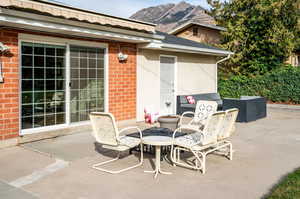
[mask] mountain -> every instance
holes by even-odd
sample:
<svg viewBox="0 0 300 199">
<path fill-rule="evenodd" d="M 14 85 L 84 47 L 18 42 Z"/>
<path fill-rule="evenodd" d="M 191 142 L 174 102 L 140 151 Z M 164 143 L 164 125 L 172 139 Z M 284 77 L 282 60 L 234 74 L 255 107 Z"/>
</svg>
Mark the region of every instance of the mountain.
<svg viewBox="0 0 300 199">
<path fill-rule="evenodd" d="M 153 7 L 145 8 L 137 12 L 129 18 L 133 19 L 157 24 L 157 30 L 164 32 L 168 32 L 178 26 L 190 20 L 196 21 L 200 23 L 215 24 L 213 17 L 209 16 L 204 8 L 200 6 L 196 6 L 183 1 L 177 4 L 169 3 L 171 4 L 165 4 Z"/>
</svg>

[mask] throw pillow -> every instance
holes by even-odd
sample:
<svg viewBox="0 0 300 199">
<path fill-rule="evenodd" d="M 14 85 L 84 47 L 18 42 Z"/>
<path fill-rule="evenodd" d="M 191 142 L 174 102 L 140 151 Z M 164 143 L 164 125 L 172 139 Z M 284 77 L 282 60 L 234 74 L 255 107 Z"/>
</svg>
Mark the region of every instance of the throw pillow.
<svg viewBox="0 0 300 199">
<path fill-rule="evenodd" d="M 189 104 L 195 104 L 196 103 L 194 97 L 192 96 L 186 96 L 186 98 Z"/>
</svg>

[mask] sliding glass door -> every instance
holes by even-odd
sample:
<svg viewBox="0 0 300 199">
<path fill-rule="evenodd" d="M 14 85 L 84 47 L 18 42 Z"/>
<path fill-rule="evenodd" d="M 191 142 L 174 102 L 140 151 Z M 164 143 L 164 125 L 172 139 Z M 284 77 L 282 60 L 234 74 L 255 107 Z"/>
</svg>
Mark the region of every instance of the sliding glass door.
<svg viewBox="0 0 300 199">
<path fill-rule="evenodd" d="M 71 46 L 68 48 L 65 46 L 43 44 L 26 42 L 22 42 L 21 51 L 21 111 L 21 126 L 22 130 L 27 129 L 65 124 L 69 121 L 74 122 L 85 121 L 89 119 L 88 114 L 93 111 L 104 111 L 104 59 L 105 49 L 99 48 L 90 48 L 78 46 Z M 70 60 L 69 64 L 65 63 L 68 58 Z M 69 104 L 69 111 L 65 108 Z M 71 49 L 68 54 L 67 49 Z M 68 75 L 66 71 L 71 71 Z"/>
</svg>

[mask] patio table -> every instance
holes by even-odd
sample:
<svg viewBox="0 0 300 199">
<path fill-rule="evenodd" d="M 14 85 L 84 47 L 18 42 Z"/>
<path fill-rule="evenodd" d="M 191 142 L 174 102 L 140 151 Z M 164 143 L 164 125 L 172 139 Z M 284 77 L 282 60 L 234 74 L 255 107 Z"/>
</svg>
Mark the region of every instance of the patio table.
<svg viewBox="0 0 300 199">
<path fill-rule="evenodd" d="M 150 127 L 152 128 L 148 128 L 142 131 L 142 137 L 144 138 L 150 136 L 163 136 L 172 138 L 173 134 L 173 132 L 171 129 L 158 127 Z M 152 146 L 150 144 L 149 147 L 144 147 L 144 151 L 142 152 L 151 153 L 149 154 L 154 154 L 154 150 L 152 150 Z M 170 147 L 168 146 L 163 146 L 162 153 L 165 154 L 170 150 Z M 139 138 L 139 136 L 140 136 L 138 132 L 136 132 L 128 135 L 128 136 L 133 137 Z M 179 132 L 176 135 L 176 137 L 182 136 L 187 134 Z M 139 150 L 138 146 L 137 148 L 133 150 Z"/>
<path fill-rule="evenodd" d="M 173 174 L 170 172 L 166 172 L 161 170 L 160 164 L 161 152 L 161 146 L 168 146 L 172 145 L 172 138 L 167 136 L 147 136 L 142 139 L 143 144 L 145 144 L 155 146 L 155 170 L 151 171 L 143 171 L 148 173 L 152 173 L 156 174 L 154 176 L 155 179 L 157 177 L 158 173 L 165 174 Z"/>
</svg>

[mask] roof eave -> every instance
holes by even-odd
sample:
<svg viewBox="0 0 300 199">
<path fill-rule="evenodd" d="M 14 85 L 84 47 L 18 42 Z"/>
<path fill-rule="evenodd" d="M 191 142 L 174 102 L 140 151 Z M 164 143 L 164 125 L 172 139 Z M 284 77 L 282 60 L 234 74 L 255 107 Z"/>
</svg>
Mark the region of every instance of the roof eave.
<svg viewBox="0 0 300 199">
<path fill-rule="evenodd" d="M 173 49 L 180 50 L 182 52 L 187 52 L 201 54 L 211 55 L 218 56 L 224 56 L 231 55 L 235 54 L 233 52 L 220 49 L 216 49 L 202 48 L 186 46 L 173 44 L 164 44 L 163 43 L 162 48 L 169 49 Z"/>
<path fill-rule="evenodd" d="M 214 49 L 202 48 L 193 47 L 180 45 L 172 44 L 161 43 L 163 42 L 159 43 L 152 43 L 139 45 L 138 47 L 144 49 L 158 50 L 169 51 L 186 53 L 197 54 L 207 55 L 216 56 L 222 57 L 223 56 L 233 55 L 234 53 L 230 51 Z"/>
</svg>

